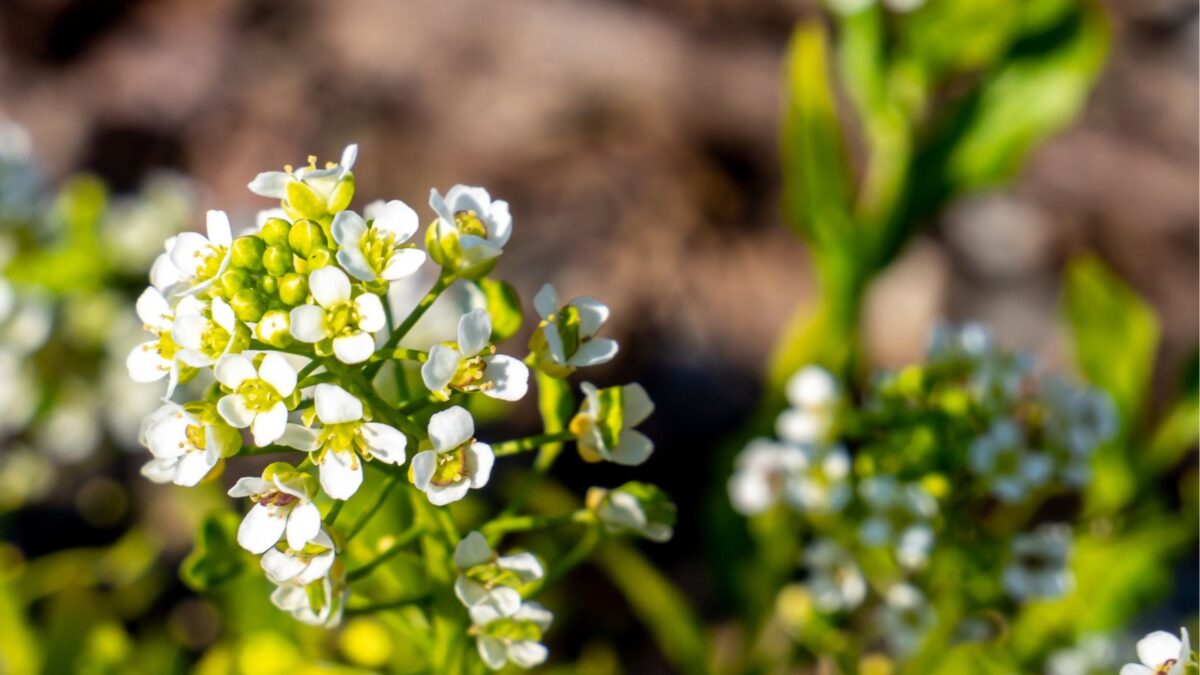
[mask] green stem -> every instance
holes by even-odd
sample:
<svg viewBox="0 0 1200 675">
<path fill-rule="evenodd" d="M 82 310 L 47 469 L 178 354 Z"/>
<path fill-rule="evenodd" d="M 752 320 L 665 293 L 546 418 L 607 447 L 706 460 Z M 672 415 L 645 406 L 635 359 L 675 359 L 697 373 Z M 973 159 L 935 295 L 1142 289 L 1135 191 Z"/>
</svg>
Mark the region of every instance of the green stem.
<svg viewBox="0 0 1200 675">
<path fill-rule="evenodd" d="M 411 414 L 439 401 L 431 396 L 425 397 L 411 400 L 397 406 L 397 411 L 403 414 Z"/>
<path fill-rule="evenodd" d="M 324 521 L 327 526 L 332 526 L 336 521 L 345 503 L 343 500 L 335 500 L 331 508 L 325 517 Z"/>
<path fill-rule="evenodd" d="M 406 360 L 424 363 L 428 360 L 428 353 L 420 350 L 404 348 L 397 348 L 391 353 L 390 358 L 397 360 Z"/>
<path fill-rule="evenodd" d="M 415 524 L 395 537 L 375 558 L 360 566 L 347 572 L 346 576 L 347 582 L 352 582 L 368 575 L 375 569 L 425 533 L 425 528 L 419 524 Z"/>
<path fill-rule="evenodd" d="M 429 292 L 423 297 L 400 325 L 389 336 L 382 349 L 386 352 L 395 348 L 403 338 L 414 326 L 445 289 L 449 287 L 456 278 L 453 272 L 443 270 Z M 367 381 L 372 380 L 385 361 L 378 361 L 368 365 L 364 370 Z"/>
<path fill-rule="evenodd" d="M 522 590 L 522 596 L 527 599 L 536 596 L 545 588 L 561 578 L 573 569 L 587 560 L 604 538 L 598 529 L 590 529 L 578 543 L 552 566 L 541 579 L 529 583 Z"/>
<path fill-rule="evenodd" d="M 297 373 L 297 381 L 301 382 L 321 365 L 321 361 L 319 359 L 313 358 Z"/>
<path fill-rule="evenodd" d="M 480 529 L 482 534 L 491 541 L 497 540 L 503 535 L 515 532 L 521 532 L 570 524 L 595 524 L 595 515 L 587 509 L 554 516 L 545 516 L 529 515 L 500 517 L 486 524 Z"/>
<path fill-rule="evenodd" d="M 335 380 L 335 376 L 334 373 L 328 372 L 323 372 L 310 375 L 302 379 L 298 379 L 297 389 L 302 389 L 322 383 L 331 382 Z"/>
<path fill-rule="evenodd" d="M 431 593 L 421 593 L 407 597 L 373 603 L 357 607 L 346 607 L 344 614 L 347 618 L 356 616 L 360 616 L 393 609 L 397 609 L 424 602 L 431 598 Z"/>
<path fill-rule="evenodd" d="M 347 543 L 353 539 L 366 525 L 384 503 L 391 492 L 399 482 L 399 476 L 393 474 L 388 475 L 384 484 L 373 505 L 360 515 L 348 531 L 346 538 Z"/>
<path fill-rule="evenodd" d="M 559 431 L 529 437 L 492 444 L 493 453 L 498 457 L 516 454 L 539 448 L 546 445 L 574 440 L 574 435 L 569 431 Z M 536 463 L 545 463 L 540 455 Z"/>
</svg>

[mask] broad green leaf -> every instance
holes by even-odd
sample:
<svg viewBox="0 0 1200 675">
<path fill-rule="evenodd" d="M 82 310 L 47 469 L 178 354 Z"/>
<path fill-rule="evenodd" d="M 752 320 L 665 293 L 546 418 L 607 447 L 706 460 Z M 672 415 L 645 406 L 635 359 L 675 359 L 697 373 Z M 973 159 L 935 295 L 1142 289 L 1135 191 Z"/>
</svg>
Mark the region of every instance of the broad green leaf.
<svg viewBox="0 0 1200 675">
<path fill-rule="evenodd" d="M 235 537 L 241 520 L 235 514 L 224 511 L 217 511 L 206 516 L 202 522 L 193 551 L 185 558 L 180 567 L 180 576 L 186 585 L 198 592 L 207 592 L 229 581 L 238 575 L 243 565 L 243 559 Z"/>
<path fill-rule="evenodd" d="M 1149 446 L 1145 459 L 1150 469 L 1158 471 L 1169 469 L 1179 462 L 1188 451 L 1195 448 L 1200 440 L 1200 398 L 1193 394 L 1175 404 L 1159 424 L 1150 440 Z"/>
<path fill-rule="evenodd" d="M 514 335 L 520 328 L 523 318 L 520 299 L 514 287 L 506 282 L 485 277 L 475 282 L 484 295 L 487 310 L 492 322 L 492 343 L 498 343 Z"/>
</svg>

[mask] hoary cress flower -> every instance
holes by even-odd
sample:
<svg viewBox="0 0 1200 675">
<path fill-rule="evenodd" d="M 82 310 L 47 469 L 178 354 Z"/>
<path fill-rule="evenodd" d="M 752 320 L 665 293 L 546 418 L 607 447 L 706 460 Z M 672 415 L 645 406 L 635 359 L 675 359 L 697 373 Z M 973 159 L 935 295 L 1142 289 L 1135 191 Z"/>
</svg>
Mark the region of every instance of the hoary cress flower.
<svg viewBox="0 0 1200 675">
<path fill-rule="evenodd" d="M 790 407 L 781 412 L 776 421 L 776 431 L 780 439 L 793 443 L 816 443 L 825 441 L 832 425 L 839 394 L 837 382 L 829 372 L 818 366 L 807 366 L 798 371 L 788 380 L 785 390 Z"/>
<path fill-rule="evenodd" d="M 492 604 L 504 613 L 511 614 L 517 610 L 522 600 L 518 588 L 525 584 L 543 578 L 544 572 L 541 562 L 531 553 L 523 552 L 499 557 L 479 532 L 473 531 L 460 541 L 455 550 L 454 561 L 460 572 L 454 586 L 456 596 L 468 609 L 484 602 Z"/>
<path fill-rule="evenodd" d="M 137 314 L 145 329 L 156 337 L 133 348 L 127 358 L 126 363 L 131 379 L 140 383 L 150 383 L 168 377 L 167 397 L 171 396 L 181 377 L 182 365 L 178 357 L 181 350 L 172 335 L 176 314 L 180 310 L 188 312 L 193 304 L 198 314 L 201 303 L 194 298 L 186 298 L 179 303 L 179 307 L 173 309 L 161 292 L 151 287 L 142 292 L 136 303 Z"/>
<path fill-rule="evenodd" d="M 351 171 L 356 160 L 358 149 L 357 145 L 352 144 L 345 147 L 338 163 L 329 163 L 323 168 L 317 169 L 315 156 L 308 157 L 308 165 L 297 169 L 287 166 L 284 171 L 271 171 L 258 174 L 248 185 L 251 191 L 261 196 L 281 200 L 281 206 L 288 217 L 293 220 L 304 219 L 323 220 L 346 208 L 354 194 L 354 177 Z"/>
<path fill-rule="evenodd" d="M 425 261 L 426 253 L 408 242 L 419 226 L 419 218 L 415 211 L 399 200 L 391 200 L 375 209 L 373 216 L 368 210 L 369 222 L 353 211 L 341 211 L 334 216 L 331 227 L 332 234 L 339 247 L 336 257 L 337 261 L 350 275 L 363 282 L 394 281 L 415 273 Z"/>
<path fill-rule="evenodd" d="M 201 303 L 181 301 L 176 309 L 176 316 L 171 336 L 179 349 L 177 358 L 191 368 L 205 368 L 211 366 L 224 355 L 241 351 L 249 342 L 249 329 L 243 324 L 239 324 L 231 307 L 221 297 L 213 297 L 207 308 Z M 208 316 L 203 312 L 208 309 Z"/>
<path fill-rule="evenodd" d="M 139 433 L 139 442 L 149 449 L 153 457 L 142 469 L 142 474 L 154 482 L 171 482 L 183 486 L 195 486 L 208 474 L 222 457 L 234 454 L 241 446 L 241 437 L 237 432 L 222 422 L 210 404 L 189 404 L 188 408 L 168 401 L 144 420 Z"/>
<path fill-rule="evenodd" d="M 500 670 L 506 663 L 511 662 L 523 668 L 533 668 L 543 663 L 548 655 L 548 650 L 540 641 L 554 618 L 551 612 L 537 602 L 523 602 L 514 609 L 502 608 L 486 602 L 470 607 L 469 612 L 472 622 L 471 632 L 475 635 L 480 656 L 486 665 L 493 670 Z"/>
<path fill-rule="evenodd" d="M 311 476 L 298 471 L 291 465 L 284 462 L 275 462 L 263 471 L 261 478 L 243 476 L 228 492 L 229 496 L 237 498 L 249 498 L 254 504 L 241 523 L 237 535 L 238 544 L 253 554 L 262 554 L 270 549 L 285 536 L 289 548 L 299 551 L 317 536 L 321 528 L 321 515 L 313 499 L 316 493 L 316 486 Z"/>
<path fill-rule="evenodd" d="M 587 462 L 610 461 L 619 464 L 633 466 L 640 465 L 648 459 L 654 448 L 653 442 L 646 436 L 633 428 L 651 415 L 655 407 L 643 388 L 637 384 L 598 389 L 590 383 L 585 382 L 580 385 L 585 397 L 578 412 L 569 423 L 569 429 L 576 439 L 579 454 Z"/>
<path fill-rule="evenodd" d="M 305 567 L 304 572 L 300 572 L 283 583 L 279 583 L 269 598 L 275 606 L 305 624 L 323 627 L 333 627 L 341 622 L 348 593 L 342 563 L 322 554 L 333 550 L 311 544 L 303 551 L 290 554 L 297 560 L 285 562 L 289 568 L 294 568 L 298 562 Z M 283 577 L 290 570 L 274 569 L 268 573 Z M 281 561 L 273 555 L 269 562 L 273 565 Z M 264 563 L 269 560 L 264 555 Z"/>
<path fill-rule="evenodd" d="M 207 236 L 194 232 L 183 232 L 176 236 L 169 252 L 169 258 L 172 264 L 179 272 L 181 283 L 187 283 L 189 288 L 184 292 L 191 294 L 197 293 L 209 287 L 228 267 L 231 255 L 232 235 L 230 223 L 226 213 L 210 209 L 207 213 Z"/>
<path fill-rule="evenodd" d="M 264 553 L 260 564 L 270 582 L 279 585 L 304 587 L 324 579 L 331 571 L 336 561 L 336 552 L 334 543 L 326 531 L 319 529 L 317 533 L 311 540 L 301 547 L 293 547 L 289 544 L 288 549 L 282 549 L 276 546 L 271 547 Z"/>
<path fill-rule="evenodd" d="M 429 203 L 438 216 L 427 231 L 426 246 L 432 259 L 440 265 L 455 272 L 461 278 L 474 280 L 483 277 L 491 271 L 511 234 L 512 220 L 507 202 L 502 200 L 493 201 L 485 189 L 455 184 L 444 197 L 435 189 L 431 191 Z"/>
<path fill-rule="evenodd" d="M 317 344 L 319 349 L 329 341 L 334 355 L 343 363 L 354 364 L 365 362 L 375 351 L 374 333 L 382 329 L 387 321 L 379 296 L 368 292 L 352 297 L 352 286 L 346 274 L 336 267 L 324 267 L 311 272 L 308 281 L 309 289 L 316 303 L 302 305 L 291 310 L 290 329 L 293 337 L 303 342 Z"/>
<path fill-rule="evenodd" d="M 486 309 L 477 308 L 462 316 L 457 326 L 457 343 L 434 344 L 420 370 L 425 385 L 436 398 L 447 401 L 451 390 L 480 393 L 499 400 L 516 401 L 524 396 L 528 388 L 529 371 L 527 366 L 518 359 L 508 356 L 495 354 L 495 347 L 491 344 L 492 322 Z"/>
<path fill-rule="evenodd" d="M 1072 547 L 1072 535 L 1070 526 L 1060 523 L 1038 525 L 1032 532 L 1016 535 L 1011 542 L 1012 559 L 1002 573 L 1003 586 L 1010 596 L 1019 600 L 1034 598 L 1054 598 L 1063 596 L 1073 588 L 1075 581 L 1068 565 Z"/>
<path fill-rule="evenodd" d="M 461 406 L 453 406 L 431 416 L 428 425 L 429 448 L 417 453 L 413 458 L 410 468 L 410 478 L 415 486 L 426 493 L 430 503 L 440 506 L 462 499 L 470 488 L 481 488 L 488 482 L 494 462 L 494 454 L 490 445 L 474 441 L 474 421 L 470 414 Z"/>
<path fill-rule="evenodd" d="M 244 355 L 234 354 L 222 356 L 213 369 L 217 380 L 228 393 L 218 400 L 217 408 L 224 420 L 237 429 L 250 428 L 256 445 L 263 446 L 273 443 L 283 435 L 287 425 L 288 407 L 285 400 L 292 395 L 297 383 L 297 373 L 280 353 L 270 352 L 256 357 L 257 365 Z"/>
<path fill-rule="evenodd" d="M 573 299 L 560 307 L 557 293 L 552 285 L 546 283 L 534 298 L 534 306 L 542 320 L 530 340 L 529 348 L 536 355 L 538 367 L 550 376 L 562 378 L 570 375 L 576 368 L 603 364 L 613 359 L 618 351 L 617 341 L 607 338 L 595 337 L 610 315 L 608 307 L 594 298 L 584 296 Z"/>
<path fill-rule="evenodd" d="M 1140 664 L 1128 663 L 1121 668 L 1120 675 L 1185 675 L 1188 665 L 1194 665 L 1188 632 L 1185 628 L 1181 628 L 1179 638 L 1165 631 L 1154 631 L 1137 642 L 1136 651 Z"/>
<path fill-rule="evenodd" d="M 323 425 L 318 429 L 289 423 L 280 443 L 316 455 L 313 461 L 318 466 L 321 487 L 331 498 L 344 500 L 352 497 L 363 481 L 362 461 L 372 459 L 394 465 L 403 464 L 406 458 L 407 438 L 399 431 L 385 424 L 366 421 L 362 401 L 337 385 L 322 382 L 316 386 L 314 394 L 315 417 Z"/>
<path fill-rule="evenodd" d="M 820 610 L 829 613 L 852 610 L 860 605 L 866 597 L 867 589 L 866 581 L 857 563 L 848 551 L 830 539 L 818 539 L 809 545 L 804 554 L 804 560 L 809 570 L 808 586 L 816 606 Z"/>
<path fill-rule="evenodd" d="M 673 535 L 673 530 L 676 520 L 676 507 L 669 499 L 665 493 L 653 485 L 631 481 L 611 491 L 596 487 L 590 488 L 586 497 L 586 504 L 610 534 L 622 534 L 631 533 L 656 542 L 667 542 Z"/>
<path fill-rule="evenodd" d="M 751 441 L 736 459 L 734 472 L 728 482 L 728 490 L 733 508 L 745 516 L 757 515 L 768 510 L 781 501 L 787 481 L 806 466 L 807 461 L 803 452 L 798 447 L 760 438 Z"/>
</svg>

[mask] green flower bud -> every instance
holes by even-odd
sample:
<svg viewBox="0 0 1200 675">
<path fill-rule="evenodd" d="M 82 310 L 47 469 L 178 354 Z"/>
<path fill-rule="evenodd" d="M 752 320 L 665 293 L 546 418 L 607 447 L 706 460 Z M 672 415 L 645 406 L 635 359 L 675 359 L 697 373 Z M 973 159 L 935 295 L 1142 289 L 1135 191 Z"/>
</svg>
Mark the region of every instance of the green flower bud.
<svg viewBox="0 0 1200 675">
<path fill-rule="evenodd" d="M 306 218 L 316 220 L 328 215 L 325 199 L 314 189 L 302 181 L 298 180 L 292 180 L 288 182 L 286 190 L 287 196 L 285 205 L 289 213 L 293 214 L 298 218 Z"/>
<path fill-rule="evenodd" d="M 290 311 L 279 309 L 272 309 L 262 315 L 255 328 L 255 336 L 261 341 L 278 348 L 286 348 L 292 343 L 293 339 L 290 334 Z"/>
<path fill-rule="evenodd" d="M 281 301 L 287 305 L 292 306 L 296 306 L 302 304 L 306 301 L 308 294 L 308 286 L 306 277 L 300 274 L 292 272 L 279 278 L 278 283 L 278 294 Z"/>
<path fill-rule="evenodd" d="M 261 230 L 261 237 L 268 246 L 286 245 L 290 231 L 291 225 L 288 221 L 280 218 L 270 218 L 264 224 Z"/>
<path fill-rule="evenodd" d="M 310 271 L 330 265 L 334 259 L 334 254 L 330 249 L 321 247 L 313 249 L 307 258 L 307 269 Z"/>
<path fill-rule="evenodd" d="M 319 224 L 311 220 L 300 220 L 293 224 L 289 232 L 288 241 L 290 247 L 301 256 L 307 257 L 316 247 L 327 247 L 327 241 L 323 230 Z"/>
<path fill-rule="evenodd" d="M 435 262 L 443 267 L 455 271 L 459 277 L 468 280 L 477 280 L 483 278 L 493 270 L 499 259 L 494 257 L 480 262 L 468 263 L 464 260 L 460 240 L 460 233 L 458 229 L 451 227 L 439 226 L 439 221 L 435 220 L 429 227 L 426 234 L 426 247 L 430 256 Z"/>
<path fill-rule="evenodd" d="M 353 173 L 347 173 L 335 186 L 328 196 L 327 203 L 327 208 L 329 213 L 336 213 L 345 209 L 349 206 L 355 191 L 355 179 Z"/>
<path fill-rule="evenodd" d="M 263 315 L 267 307 L 267 298 L 260 291 L 250 288 L 244 288 L 236 293 L 230 303 L 236 317 L 243 322 L 257 322 Z"/>
<path fill-rule="evenodd" d="M 223 298 L 227 300 L 232 299 L 236 293 L 249 285 L 250 281 L 250 276 L 246 271 L 241 269 L 232 268 L 224 272 L 218 281 L 218 288 Z"/>
<path fill-rule="evenodd" d="M 278 278 L 276 277 L 267 275 L 262 277 L 259 281 L 259 287 L 266 296 L 272 296 L 276 294 L 278 287 Z"/>
<path fill-rule="evenodd" d="M 232 243 L 230 266 L 255 271 L 263 270 L 262 256 L 267 244 L 260 237 L 252 235 L 237 237 Z"/>
<path fill-rule="evenodd" d="M 269 273 L 274 276 L 281 276 L 292 271 L 293 267 L 292 258 L 292 251 L 285 245 L 271 245 L 265 252 L 263 256 L 263 261 L 266 268 Z"/>
</svg>

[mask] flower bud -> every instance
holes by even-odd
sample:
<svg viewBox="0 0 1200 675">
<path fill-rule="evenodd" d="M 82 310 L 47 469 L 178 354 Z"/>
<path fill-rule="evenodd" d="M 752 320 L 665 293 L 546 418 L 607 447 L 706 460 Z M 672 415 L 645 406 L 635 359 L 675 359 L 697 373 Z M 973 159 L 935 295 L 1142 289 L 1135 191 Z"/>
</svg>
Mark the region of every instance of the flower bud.
<svg viewBox="0 0 1200 675">
<path fill-rule="evenodd" d="M 319 247 L 313 249 L 307 258 L 307 269 L 310 271 L 331 265 L 334 259 L 334 254 L 329 248 Z"/>
<path fill-rule="evenodd" d="M 235 294 L 230 303 L 236 317 L 243 322 L 258 322 L 267 308 L 267 298 L 260 291 L 250 288 L 244 288 Z"/>
<path fill-rule="evenodd" d="M 300 274 L 293 272 L 278 278 L 278 294 L 281 301 L 288 306 L 296 306 L 302 304 L 306 301 L 308 294 L 308 286 L 306 277 Z"/>
<path fill-rule="evenodd" d="M 276 294 L 278 287 L 278 278 L 273 276 L 265 275 L 259 279 L 259 289 L 268 297 L 273 296 Z"/>
<path fill-rule="evenodd" d="M 287 183 L 285 209 L 297 219 L 304 218 L 316 220 L 329 215 L 324 197 L 306 183 L 300 180 L 292 180 Z"/>
<path fill-rule="evenodd" d="M 253 271 L 263 270 L 262 256 L 267 244 L 259 237 L 252 235 L 237 237 L 232 243 L 230 265 L 235 268 L 241 268 Z"/>
<path fill-rule="evenodd" d="M 469 261 L 465 258 L 460 242 L 460 233 L 458 229 L 442 224 L 440 220 L 435 220 L 429 227 L 426 234 L 426 248 L 431 258 L 438 264 L 457 273 L 459 277 L 469 280 L 477 280 L 485 276 L 495 268 L 498 258 L 492 257 L 478 261 Z"/>
<path fill-rule="evenodd" d="M 349 205 L 355 191 L 355 179 L 353 173 L 348 173 L 341 178 L 330 192 L 327 199 L 327 208 L 329 213 L 336 213 L 346 209 Z"/>
<path fill-rule="evenodd" d="M 261 237 L 268 246 L 286 245 L 288 240 L 291 224 L 286 220 L 279 218 L 270 218 L 264 224 L 261 230 Z"/>
<path fill-rule="evenodd" d="M 300 220 L 293 224 L 289 232 L 288 243 L 292 250 L 300 255 L 306 257 L 317 247 L 325 247 L 327 242 L 324 232 L 319 224 L 311 220 Z"/>
<path fill-rule="evenodd" d="M 654 541 L 663 542 L 671 538 L 676 518 L 676 507 L 665 493 L 654 485 L 632 481 L 612 490 L 594 487 L 589 489 L 586 498 L 586 504 L 609 531 L 615 534 L 634 533 Z"/>
<path fill-rule="evenodd" d="M 249 283 L 249 275 L 245 270 L 241 269 L 231 268 L 222 274 L 218 281 L 218 287 L 223 298 L 227 300 L 232 299 L 237 292 L 246 287 Z"/>
<path fill-rule="evenodd" d="M 267 248 L 263 256 L 263 261 L 266 268 L 269 273 L 274 276 L 281 276 L 292 271 L 293 267 L 292 258 L 292 250 L 285 245 L 273 245 Z"/>
<path fill-rule="evenodd" d="M 255 336 L 261 341 L 277 348 L 285 348 L 291 344 L 293 340 L 290 334 L 290 315 L 287 310 L 273 309 L 264 313 L 259 320 L 255 328 Z"/>
</svg>

